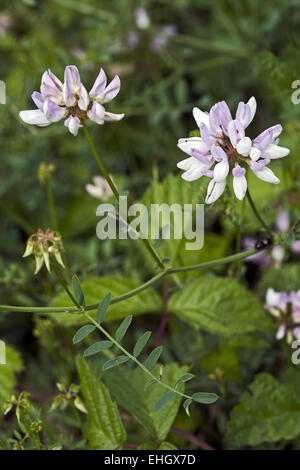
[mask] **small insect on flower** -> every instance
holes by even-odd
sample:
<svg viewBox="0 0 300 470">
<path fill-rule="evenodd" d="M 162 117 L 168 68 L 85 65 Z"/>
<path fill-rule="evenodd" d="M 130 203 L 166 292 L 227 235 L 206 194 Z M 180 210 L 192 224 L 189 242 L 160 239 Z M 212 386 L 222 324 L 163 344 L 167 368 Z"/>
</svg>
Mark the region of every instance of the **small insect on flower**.
<svg viewBox="0 0 300 470">
<path fill-rule="evenodd" d="M 28 124 L 35 125 L 42 127 L 50 125 L 52 123 L 65 119 L 64 124 L 74 136 L 76 136 L 83 120 L 90 119 L 98 124 L 104 124 L 105 121 L 109 122 L 121 120 L 125 114 L 118 114 L 107 112 L 103 105 L 109 102 L 119 93 L 121 84 L 117 74 L 107 86 L 107 77 L 102 67 L 92 88 L 89 93 L 81 82 L 80 74 L 76 66 L 70 65 L 65 68 L 64 79 L 64 84 L 49 70 L 44 72 L 41 83 L 40 92 L 34 91 L 32 95 L 33 100 L 38 109 L 21 111 L 19 114 L 22 120 Z"/>
<path fill-rule="evenodd" d="M 287 292 L 284 291 L 280 292 L 276 292 L 273 288 L 269 288 L 266 293 L 266 308 L 270 314 L 276 317 L 278 321 L 278 329 L 276 335 L 276 339 L 279 340 L 286 336 L 287 343 L 289 344 L 292 342 L 293 338 L 300 339 L 300 290 L 296 292 L 295 291 Z"/>
<path fill-rule="evenodd" d="M 253 96 L 247 103 L 239 102 L 234 120 L 228 106 L 225 101 L 215 104 L 208 113 L 202 111 L 198 108 L 193 108 L 193 115 L 200 130 L 201 137 L 195 137 L 179 139 L 178 147 L 190 156 L 176 165 L 184 171 L 181 178 L 190 182 L 197 180 L 204 175 L 212 179 L 209 184 L 205 202 L 212 205 L 223 193 L 225 189 L 228 175 L 231 169 L 233 177 L 233 189 L 236 196 L 239 200 L 243 199 L 247 190 L 246 168 L 249 167 L 258 178 L 277 185 L 280 181 L 267 166 L 272 159 L 282 158 L 289 154 L 289 149 L 278 146 L 278 137 L 282 131 L 282 126 L 278 124 L 266 130 L 253 140 L 246 136 L 245 131 L 253 119 L 256 111 L 256 101 Z"/>
<path fill-rule="evenodd" d="M 23 257 L 34 255 L 36 264 L 35 275 L 39 272 L 45 262 L 45 265 L 50 273 L 50 257 L 53 255 L 58 263 L 63 267 L 65 267 L 62 259 L 61 254 L 63 251 L 63 247 L 61 235 L 56 231 L 54 231 L 49 228 L 44 232 L 40 229 L 38 229 L 37 233 L 33 234 L 29 237 Z"/>
<path fill-rule="evenodd" d="M 106 201 L 110 199 L 113 195 L 113 193 L 107 181 L 104 177 L 100 176 L 94 176 L 92 179 L 94 184 L 87 184 L 86 187 L 86 191 L 92 196 L 103 201 Z M 110 174 L 110 178 L 113 180 L 112 176 Z"/>
</svg>

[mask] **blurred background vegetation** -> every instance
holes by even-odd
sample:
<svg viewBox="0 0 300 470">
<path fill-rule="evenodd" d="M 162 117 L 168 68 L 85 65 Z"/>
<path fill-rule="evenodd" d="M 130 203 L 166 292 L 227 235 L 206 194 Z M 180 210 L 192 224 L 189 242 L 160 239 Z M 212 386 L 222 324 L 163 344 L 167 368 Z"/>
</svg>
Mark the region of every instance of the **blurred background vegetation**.
<svg viewBox="0 0 300 470">
<path fill-rule="evenodd" d="M 30 94 L 39 89 L 42 73 L 49 67 L 61 80 L 66 64 L 76 64 L 84 83 L 91 88 L 101 66 L 110 78 L 117 72 L 122 83 L 120 95 L 107 107 L 111 112 L 125 112 L 126 116 L 120 123 L 89 128 L 107 167 L 123 190 L 129 189 L 136 199 L 141 198 L 153 179 L 162 180 L 169 172 L 178 175 L 176 164 L 184 155 L 176 148 L 177 139 L 188 135 L 195 127 L 191 112 L 194 105 L 206 111 L 217 101 L 225 99 L 233 111 L 240 100 L 246 101 L 254 94 L 258 103 L 258 112 L 250 130 L 252 138 L 270 125 L 282 123 L 284 127 L 281 144 L 292 149 L 289 158 L 274 164 L 275 173 L 281 174 L 283 183 L 274 189 L 263 183 L 253 188 L 253 195 L 259 206 L 266 206 L 265 217 L 273 222 L 277 209 L 289 207 L 293 219 L 298 215 L 300 106 L 292 105 L 292 81 L 300 78 L 300 6 L 298 0 L 246 0 L 238 2 L 231 0 L 158 0 L 154 1 L 114 0 L 1 0 L 0 21 L 0 79 L 6 82 L 7 104 L 0 107 L 1 174 L 0 197 L 0 288 L 2 304 L 45 305 L 60 291 L 54 279 L 43 271 L 37 279 L 33 276 L 33 260 L 21 260 L 27 237 L 39 227 L 46 229 L 50 224 L 45 188 L 38 181 L 38 169 L 41 162 L 54 164 L 56 168 L 52 182 L 59 226 L 63 236 L 66 255 L 72 267 L 82 278 L 115 274 L 146 280 L 151 271 L 141 261 L 133 242 L 112 241 L 100 242 L 95 235 L 97 201 L 86 194 L 85 186 L 98 171 L 82 132 L 75 139 L 60 122 L 43 129 L 27 126 L 17 117 L 20 110 L 34 108 Z M 55 394 L 55 383 L 63 375 L 67 384 L 75 380 L 74 350 L 71 345 L 72 332 L 48 319 L 27 314 L 0 313 L 0 336 L 20 352 L 25 366 L 17 387 L 31 391 L 41 407 L 50 406 L 49 398 Z M 229 194 L 218 205 L 217 215 L 208 209 L 206 221 L 207 237 L 203 253 L 181 255 L 186 264 L 213 258 L 234 252 L 236 231 L 239 224 L 239 210 Z M 183 332 L 180 319 L 171 319 L 172 340 L 168 344 L 164 359 L 168 362 L 176 359 L 198 364 L 201 355 L 206 354 L 202 336 L 189 327 Z M 209 439 L 218 446 L 223 446 L 224 418 L 241 392 L 239 380 L 235 381 L 239 363 L 232 345 L 226 345 L 226 355 L 234 371 L 228 372 L 233 384 L 232 403 L 227 403 L 212 431 L 208 432 Z M 267 362 L 261 351 L 252 354 L 244 373 L 247 384 L 256 369 L 272 369 L 278 358 L 276 351 Z M 248 285 L 256 287 L 261 275 L 258 268 L 233 267 L 238 277 L 247 276 Z M 199 412 L 191 421 L 179 414 L 179 425 L 191 432 L 201 429 L 206 416 Z M 160 319 L 157 314 L 137 318 L 137 328 L 158 329 Z M 277 287 L 282 290 L 294 286 L 299 272 L 297 259 L 292 259 L 296 275 L 286 274 L 287 284 Z M 246 210 L 244 220 L 251 236 L 257 236 L 257 225 Z M 145 25 L 138 14 L 138 7 L 145 7 L 149 17 Z M 175 445 L 186 446 L 186 441 L 173 436 Z M 64 434 L 63 446 L 74 446 Z M 7 431 L 13 424 L 8 419 L 2 429 Z M 269 284 L 263 280 L 259 296 Z M 202 203 L 204 192 L 200 192 L 197 201 Z M 210 349 L 214 350 L 214 339 L 210 339 Z M 133 442 L 137 430 L 132 428 Z M 204 373 L 204 384 L 209 380 Z"/>
</svg>

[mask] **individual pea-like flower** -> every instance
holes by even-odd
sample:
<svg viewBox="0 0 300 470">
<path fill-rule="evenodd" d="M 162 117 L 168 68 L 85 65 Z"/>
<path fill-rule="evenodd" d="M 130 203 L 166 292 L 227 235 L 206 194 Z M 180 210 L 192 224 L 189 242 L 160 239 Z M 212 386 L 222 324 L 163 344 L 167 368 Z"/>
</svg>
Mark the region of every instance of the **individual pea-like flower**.
<svg viewBox="0 0 300 470">
<path fill-rule="evenodd" d="M 86 191 L 92 196 L 103 201 L 106 201 L 110 199 L 113 195 L 113 193 L 107 181 L 104 177 L 100 176 L 94 176 L 92 179 L 94 184 L 87 184 L 86 187 Z M 110 174 L 111 179 L 113 179 L 111 175 Z"/>
<path fill-rule="evenodd" d="M 256 101 L 253 96 L 247 103 L 241 102 L 238 105 L 235 118 L 232 117 L 231 112 L 225 101 L 221 101 L 213 106 L 208 113 L 202 111 L 198 108 L 193 108 L 193 115 L 200 130 L 201 137 L 195 137 L 179 139 L 178 147 L 190 156 L 176 165 L 184 171 L 181 178 L 190 182 L 197 180 L 204 175 L 211 178 L 208 188 L 206 199 L 207 204 L 213 203 L 221 196 L 225 189 L 228 176 L 231 170 L 233 177 L 233 189 L 236 196 L 239 200 L 243 199 L 247 191 L 246 168 L 250 168 L 259 179 L 278 185 L 279 180 L 268 166 L 271 160 L 284 157 L 289 154 L 289 149 L 278 146 L 278 137 L 282 131 L 282 126 L 278 124 L 269 128 L 252 140 L 245 134 L 245 130 L 253 120 L 256 110 Z"/>
<path fill-rule="evenodd" d="M 275 339 L 280 340 L 286 337 L 287 343 L 290 344 L 294 337 L 299 340 L 300 336 L 300 290 L 288 292 L 283 291 L 281 292 L 276 292 L 273 288 L 269 288 L 266 293 L 266 308 L 269 312 L 271 314 L 277 318 L 278 323 L 278 327 Z"/>
<path fill-rule="evenodd" d="M 29 237 L 23 257 L 34 255 L 36 264 L 36 268 L 34 274 L 37 274 L 45 263 L 48 271 L 50 272 L 50 262 L 51 256 L 54 256 L 57 262 L 63 267 L 65 267 L 62 259 L 61 254 L 63 250 L 62 238 L 59 232 L 52 230 L 49 228 L 45 232 L 41 229 L 38 229 L 37 233 L 33 234 Z"/>
<path fill-rule="evenodd" d="M 120 80 L 117 74 L 107 86 L 107 77 L 102 67 L 89 94 L 81 81 L 79 72 L 76 66 L 70 65 L 65 68 L 64 79 L 64 84 L 49 70 L 43 73 L 41 84 L 40 92 L 35 91 L 32 95 L 33 100 L 38 109 L 32 110 L 21 111 L 20 114 L 21 119 L 28 124 L 35 125 L 42 127 L 50 125 L 52 123 L 65 119 L 64 124 L 74 136 L 76 136 L 83 120 L 90 119 L 98 124 L 104 124 L 105 121 L 109 122 L 121 120 L 125 114 L 118 114 L 107 112 L 104 105 L 112 100 L 120 92 Z"/>
</svg>

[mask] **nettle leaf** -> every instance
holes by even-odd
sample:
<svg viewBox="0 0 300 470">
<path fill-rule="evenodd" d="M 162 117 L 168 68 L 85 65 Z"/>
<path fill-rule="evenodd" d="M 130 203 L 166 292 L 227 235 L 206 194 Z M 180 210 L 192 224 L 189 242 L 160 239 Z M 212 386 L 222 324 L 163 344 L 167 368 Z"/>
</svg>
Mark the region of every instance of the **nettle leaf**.
<svg viewBox="0 0 300 470">
<path fill-rule="evenodd" d="M 165 406 L 157 412 L 154 411 L 154 407 L 163 395 L 165 395 L 165 388 L 156 383 L 145 391 L 145 387 L 149 380 L 149 375 L 139 368 L 127 370 L 116 369 L 106 373 L 103 378 L 121 408 L 134 416 L 146 429 L 153 438 L 162 441 L 166 438 L 177 414 L 180 406 L 181 398 L 179 395 L 175 394 L 172 400 L 165 404 Z M 163 379 L 164 383 L 172 386 L 181 376 L 187 372 L 187 367 L 179 367 L 176 363 L 165 365 Z M 157 364 L 152 373 L 157 377 L 159 377 L 160 368 Z M 184 384 L 179 385 L 179 391 L 184 392 Z"/>
<path fill-rule="evenodd" d="M 103 322 L 110 304 L 111 302 L 111 293 L 109 292 L 104 298 L 99 305 L 97 311 L 97 319 L 99 323 L 101 323 Z"/>
<path fill-rule="evenodd" d="M 83 292 L 78 277 L 74 274 L 72 278 L 72 284 L 76 300 L 77 300 L 80 305 L 85 306 L 85 300 Z"/>
<path fill-rule="evenodd" d="M 234 278 L 213 278 L 205 274 L 199 279 L 188 284 L 180 291 L 172 296 L 169 303 L 169 310 L 173 312 L 197 328 L 201 328 L 210 332 L 229 336 L 248 332 L 252 332 L 258 329 L 264 331 L 272 331 L 272 323 L 263 306 L 255 295 L 237 282 Z"/>
<path fill-rule="evenodd" d="M 239 404 L 233 409 L 227 430 L 226 438 L 229 444 L 235 447 L 240 447 L 248 445 L 252 446 L 256 446 L 263 442 L 275 442 L 284 439 L 290 439 L 294 438 L 300 434 L 300 408 L 299 381 L 297 386 L 291 382 L 281 383 L 268 373 L 262 373 L 256 376 L 255 380 L 250 386 L 250 392 L 245 392 L 242 396 Z M 299 376 L 299 372 L 293 371 L 294 376 Z"/>
<path fill-rule="evenodd" d="M 186 382 L 190 380 L 194 377 L 194 375 L 190 373 L 186 374 L 183 375 L 183 376 L 178 379 L 175 385 L 175 388 L 176 390 L 178 386 L 182 383 Z"/>
<path fill-rule="evenodd" d="M 172 400 L 175 395 L 175 393 L 171 391 L 165 393 L 157 402 L 154 407 L 154 411 L 156 412 L 160 410 L 171 400 Z"/>
<path fill-rule="evenodd" d="M 6 364 L 0 364 L 0 419 L 3 415 L 3 406 L 6 400 L 10 399 L 11 396 L 17 383 L 16 378 L 16 373 L 20 372 L 23 368 L 23 364 L 19 353 L 7 344 L 6 347 Z"/>
<path fill-rule="evenodd" d="M 138 357 L 141 353 L 146 345 L 152 333 L 151 331 L 146 331 L 137 341 L 133 351 L 133 355 L 136 357 Z"/>
<path fill-rule="evenodd" d="M 158 361 L 163 349 L 163 347 L 161 346 L 159 346 L 153 350 L 149 355 L 145 362 L 145 367 L 150 371 L 152 370 Z"/>
<path fill-rule="evenodd" d="M 126 293 L 138 287 L 142 281 L 112 276 L 106 276 L 98 278 L 90 278 L 82 282 L 81 286 L 85 293 L 85 300 L 86 304 L 99 304 L 99 300 L 110 292 L 113 298 Z M 106 321 L 123 318 L 130 314 L 138 315 L 153 312 L 161 312 L 163 305 L 162 300 L 153 289 L 149 288 L 140 293 L 117 304 L 111 304 L 106 316 Z M 47 315 L 55 319 L 56 322 L 65 326 L 76 325 L 85 323 L 85 317 L 81 314 L 70 314 L 62 312 L 63 313 L 51 313 Z M 56 307 L 69 306 L 73 306 L 67 294 L 63 292 L 52 301 L 51 306 Z M 96 320 L 96 313 L 92 312 L 91 314 Z"/>
<path fill-rule="evenodd" d="M 124 337 L 132 321 L 132 315 L 131 315 L 127 317 L 126 317 L 116 331 L 115 336 L 116 340 L 120 343 Z"/>
<path fill-rule="evenodd" d="M 202 404 L 211 404 L 216 402 L 219 398 L 219 396 L 218 395 L 214 393 L 202 392 L 197 392 L 192 395 L 192 400 Z"/>
<path fill-rule="evenodd" d="M 237 382 L 241 382 L 240 373 L 240 361 L 239 357 L 237 353 L 237 348 L 233 346 L 225 345 L 216 348 L 208 353 L 201 357 L 199 366 L 201 371 L 210 373 L 214 373 L 218 369 L 222 374 L 222 378 L 226 380 L 234 380 Z"/>
<path fill-rule="evenodd" d="M 109 341 L 103 340 L 105 341 L 101 341 L 97 342 L 90 346 L 84 351 L 83 356 L 86 357 L 96 354 L 111 347 L 114 344 L 110 341 Z"/>
<path fill-rule="evenodd" d="M 91 324 L 87 324 L 80 328 L 73 337 L 73 344 L 76 344 L 80 342 L 96 329 L 96 327 L 95 326 Z"/>
<path fill-rule="evenodd" d="M 122 446 L 126 439 L 126 433 L 122 422 L 119 413 L 116 403 L 112 401 L 109 392 L 102 382 L 94 377 L 88 365 L 82 357 L 77 356 L 76 363 L 80 380 L 80 388 L 88 414 L 87 431 L 90 450 L 111 450 L 122 449 Z"/>
<path fill-rule="evenodd" d="M 120 355 L 115 359 L 107 361 L 103 366 L 103 370 L 105 371 L 117 366 L 126 362 L 129 360 L 129 357 L 125 355 Z"/>
</svg>

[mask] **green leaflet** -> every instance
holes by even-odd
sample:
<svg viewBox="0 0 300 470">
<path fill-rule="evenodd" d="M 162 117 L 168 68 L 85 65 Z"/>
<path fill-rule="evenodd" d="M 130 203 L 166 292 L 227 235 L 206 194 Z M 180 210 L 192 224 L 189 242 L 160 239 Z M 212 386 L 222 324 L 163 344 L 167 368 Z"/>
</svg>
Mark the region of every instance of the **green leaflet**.
<svg viewBox="0 0 300 470">
<path fill-rule="evenodd" d="M 76 344 L 80 342 L 96 329 L 96 326 L 95 326 L 91 324 L 87 324 L 80 328 L 76 333 L 73 338 L 73 344 Z"/>
<path fill-rule="evenodd" d="M 10 346 L 6 345 L 6 364 L 0 365 L 0 420 L 3 415 L 3 406 L 5 401 L 9 399 L 14 391 L 14 387 L 16 386 L 16 373 L 21 371 L 23 368 L 23 364 L 19 353 Z"/>
<path fill-rule="evenodd" d="M 86 357 L 96 354 L 106 349 L 110 348 L 110 347 L 114 344 L 110 341 L 103 340 L 105 341 L 100 341 L 95 343 L 90 346 L 84 351 L 83 356 Z"/>
<path fill-rule="evenodd" d="M 134 289 L 140 285 L 139 281 L 113 276 L 106 276 L 97 278 L 90 278 L 82 282 L 81 286 L 84 291 L 86 305 L 91 304 L 97 304 L 110 292 L 113 298 L 126 293 Z M 106 318 L 107 321 L 115 319 L 123 318 L 131 314 L 137 315 L 152 312 L 161 312 L 163 304 L 161 299 L 153 289 L 150 288 L 120 303 L 110 305 Z M 54 314 L 50 313 L 49 316 L 55 319 L 57 322 L 66 326 L 84 324 L 86 321 L 83 315 L 79 314 L 72 314 L 64 313 Z M 73 306 L 67 294 L 63 292 L 52 301 L 51 306 Z M 96 315 L 93 311 L 92 314 L 96 320 Z"/>
<path fill-rule="evenodd" d="M 129 370 L 114 369 L 104 374 L 103 378 L 121 408 L 134 416 L 146 429 L 153 438 L 162 441 L 166 438 L 178 412 L 181 401 L 181 397 L 176 394 L 170 402 L 157 412 L 154 411 L 154 406 L 162 396 L 166 393 L 166 389 L 158 384 L 154 384 L 145 391 L 145 386 L 149 381 L 149 376 L 139 368 Z M 187 372 L 187 367 L 180 367 L 175 363 L 164 366 L 163 382 L 172 386 L 181 376 Z M 160 367 L 156 365 L 152 372 L 158 378 Z M 181 384 L 178 389 L 184 391 L 184 384 Z"/>
<path fill-rule="evenodd" d="M 214 393 L 202 392 L 197 392 L 192 395 L 193 402 L 194 401 L 198 402 L 196 403 L 207 404 L 211 404 L 217 401 L 219 397 L 218 395 Z"/>
<path fill-rule="evenodd" d="M 228 424 L 226 438 L 230 446 L 241 447 L 248 445 L 255 446 L 263 442 L 275 442 L 284 439 L 291 439 L 300 434 L 300 407 L 299 384 L 299 372 L 293 370 L 292 375 L 292 380 L 281 383 L 268 373 L 262 373 L 256 376 L 255 380 L 250 386 L 250 392 L 245 392 L 242 396 L 240 402 L 233 410 L 231 414 L 231 418 Z"/>
<path fill-rule="evenodd" d="M 156 412 L 162 409 L 168 402 L 172 400 L 175 395 L 175 393 L 171 391 L 167 392 L 157 401 L 157 402 L 154 407 L 154 411 Z"/>
<path fill-rule="evenodd" d="M 126 437 L 126 433 L 124 427 L 120 418 L 117 406 L 112 400 L 109 392 L 102 382 L 94 377 L 88 365 L 82 357 L 77 356 L 76 363 L 80 380 L 81 391 L 88 414 L 87 429 L 90 450 L 110 450 L 121 449 Z"/>
<path fill-rule="evenodd" d="M 73 289 L 75 296 L 76 299 L 80 305 L 85 306 L 85 300 L 83 292 L 78 277 L 74 274 L 72 278 L 72 283 Z"/>
<path fill-rule="evenodd" d="M 109 291 L 109 293 L 105 295 L 105 296 L 99 305 L 97 311 L 97 319 L 99 323 L 101 323 L 103 322 L 110 304 L 111 300 L 111 294 Z"/>
<path fill-rule="evenodd" d="M 124 337 L 131 323 L 133 317 L 130 315 L 123 320 L 121 324 L 116 331 L 115 336 L 116 340 L 120 343 Z"/>
<path fill-rule="evenodd" d="M 126 362 L 129 360 L 129 357 L 125 355 L 120 355 L 115 359 L 107 361 L 103 366 L 103 370 L 105 371 L 117 366 Z"/>
<path fill-rule="evenodd" d="M 255 295 L 237 282 L 234 278 L 213 278 L 204 274 L 200 279 L 189 283 L 179 292 L 174 294 L 171 298 L 169 304 L 169 310 L 188 322 L 195 327 L 203 329 L 212 333 L 216 333 L 228 336 L 259 330 L 266 331 L 272 331 L 272 323 L 263 306 Z"/>
<path fill-rule="evenodd" d="M 162 352 L 163 348 L 162 346 L 159 346 L 153 350 L 149 355 L 145 362 L 145 366 L 150 372 L 156 364 Z"/>
<path fill-rule="evenodd" d="M 146 345 L 152 333 L 151 331 L 146 331 L 137 341 L 133 351 L 133 354 L 136 358 L 137 357 L 139 356 Z"/>
</svg>

